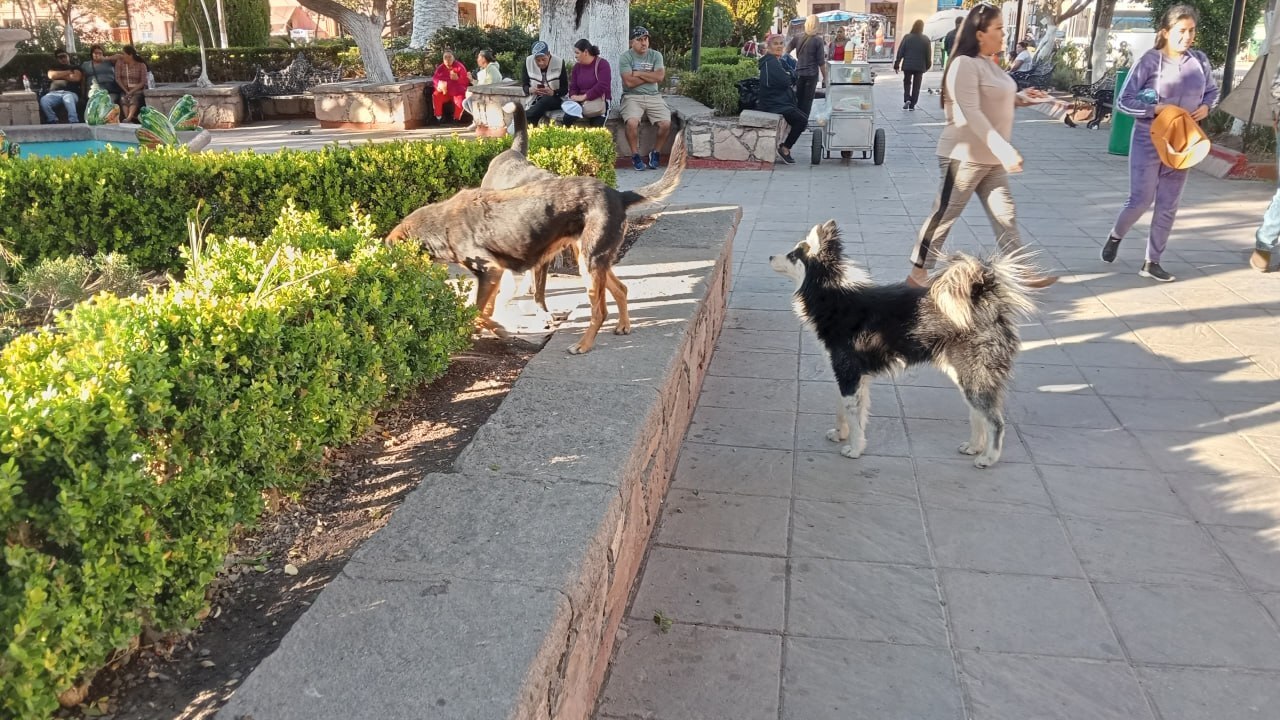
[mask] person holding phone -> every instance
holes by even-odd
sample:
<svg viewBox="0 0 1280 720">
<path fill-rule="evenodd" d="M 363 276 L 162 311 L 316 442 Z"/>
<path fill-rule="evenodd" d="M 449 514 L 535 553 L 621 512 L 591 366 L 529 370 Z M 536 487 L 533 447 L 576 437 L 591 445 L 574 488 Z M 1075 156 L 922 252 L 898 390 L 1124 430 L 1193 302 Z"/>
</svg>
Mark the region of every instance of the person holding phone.
<svg viewBox="0 0 1280 720">
<path fill-rule="evenodd" d="M 533 44 L 531 55 L 525 59 L 522 86 L 527 97 L 526 117 L 529 125 L 536 125 L 545 120 L 549 120 L 548 113 L 559 109 L 568 91 L 568 74 L 564 61 L 551 53 L 548 43 L 539 40 Z"/>
</svg>

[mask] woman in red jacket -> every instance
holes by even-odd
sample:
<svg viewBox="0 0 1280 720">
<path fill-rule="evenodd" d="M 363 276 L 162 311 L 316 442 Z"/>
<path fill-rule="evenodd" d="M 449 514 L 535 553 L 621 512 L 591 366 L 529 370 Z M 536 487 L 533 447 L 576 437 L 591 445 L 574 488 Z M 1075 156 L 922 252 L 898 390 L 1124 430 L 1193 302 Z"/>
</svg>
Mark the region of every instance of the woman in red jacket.
<svg viewBox="0 0 1280 720">
<path fill-rule="evenodd" d="M 461 121 L 463 114 L 463 102 L 469 82 L 467 71 L 464 65 L 456 60 L 452 50 L 445 50 L 442 54 L 442 62 L 436 69 L 433 75 L 433 85 L 432 102 L 436 121 L 442 121 L 444 103 L 452 100 L 455 122 Z"/>
</svg>

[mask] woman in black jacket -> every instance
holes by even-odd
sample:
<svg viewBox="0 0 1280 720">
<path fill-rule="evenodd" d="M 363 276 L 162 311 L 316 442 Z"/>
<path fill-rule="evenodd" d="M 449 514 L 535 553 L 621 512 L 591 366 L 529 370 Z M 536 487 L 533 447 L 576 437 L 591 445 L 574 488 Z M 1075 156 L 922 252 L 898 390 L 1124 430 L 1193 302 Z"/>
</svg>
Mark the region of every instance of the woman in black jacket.
<svg viewBox="0 0 1280 720">
<path fill-rule="evenodd" d="M 767 53 L 758 60 L 760 80 L 757 102 L 757 110 L 783 115 L 789 126 L 789 133 L 777 151 L 779 160 L 790 165 L 795 162 L 791 155 L 791 149 L 807 126 L 808 114 L 799 108 L 794 88 L 795 74 L 781 60 L 785 47 L 785 41 L 781 35 L 774 35 L 767 39 Z"/>
<path fill-rule="evenodd" d="M 915 20 L 910 33 L 903 38 L 898 45 L 894 68 L 896 73 L 900 68 L 904 75 L 904 110 L 914 110 L 918 100 L 923 74 L 932 67 L 932 48 L 929 38 L 923 34 L 924 20 Z"/>
</svg>

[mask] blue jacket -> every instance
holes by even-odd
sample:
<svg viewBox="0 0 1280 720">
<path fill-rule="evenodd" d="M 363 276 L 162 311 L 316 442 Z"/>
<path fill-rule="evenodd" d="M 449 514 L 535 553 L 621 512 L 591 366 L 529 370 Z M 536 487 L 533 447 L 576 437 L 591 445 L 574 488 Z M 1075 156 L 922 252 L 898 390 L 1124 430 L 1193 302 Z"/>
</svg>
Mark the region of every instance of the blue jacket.
<svg viewBox="0 0 1280 720">
<path fill-rule="evenodd" d="M 798 107 L 794 89 L 795 73 L 774 55 L 768 54 L 758 60 L 760 79 L 757 101 L 757 109 L 766 112 L 781 114 Z"/>
</svg>

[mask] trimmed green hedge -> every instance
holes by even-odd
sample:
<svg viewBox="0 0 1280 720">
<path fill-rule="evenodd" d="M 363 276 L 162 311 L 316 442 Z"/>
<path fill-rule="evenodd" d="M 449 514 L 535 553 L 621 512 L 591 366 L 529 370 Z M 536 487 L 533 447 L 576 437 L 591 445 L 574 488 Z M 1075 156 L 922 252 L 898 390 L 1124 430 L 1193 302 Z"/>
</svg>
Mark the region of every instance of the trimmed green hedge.
<svg viewBox="0 0 1280 720">
<path fill-rule="evenodd" d="M 459 188 L 479 185 L 490 159 L 510 145 L 510 138 L 499 140 L 402 141 L 345 148 L 332 145 L 319 152 L 286 150 L 272 154 L 205 152 L 165 149 L 124 154 L 109 151 L 73 158 L 37 158 L 0 162 L 0 243 L 18 254 L 28 266 L 41 258 L 120 252 L 144 270 L 180 268 L 179 250 L 186 244 L 186 219 L 202 200 L 213 233 L 262 237 L 269 232 L 274 219 L 289 200 L 318 213 L 324 223 L 341 223 L 356 200 L 371 216 L 376 232 L 385 233 L 415 208 L 450 196 Z M 545 127 L 530 132 L 531 160 L 561 174 L 595 176 L 612 185 L 616 180 L 614 141 L 607 130 Z"/>
<path fill-rule="evenodd" d="M 704 64 L 698 71 L 685 73 L 681 78 L 680 89 L 681 93 L 715 110 L 717 115 L 728 116 L 735 116 L 739 114 L 739 94 L 735 83 L 744 79 L 758 77 L 759 73 L 757 63 L 750 61 L 730 65 L 714 64 Z"/>
<path fill-rule="evenodd" d="M 6 541 L 0 579 L 0 717 L 43 720 L 58 707 L 58 695 L 89 680 L 113 650 L 127 647 L 145 626 L 168 632 L 193 627 L 206 605 L 206 588 L 222 565 L 234 528 L 256 521 L 264 489 L 296 490 L 317 473 L 325 447 L 350 441 L 369 423 L 372 411 L 392 392 L 443 374 L 451 354 L 468 346 L 474 312 L 448 279 L 446 269 L 408 246 L 386 247 L 369 219 L 356 216 L 343 230 L 329 230 L 316 216 L 286 208 L 274 233 L 260 244 L 233 238 L 212 241 L 192 258 L 186 276 L 167 292 L 122 300 L 106 294 L 60 315 L 54 328 L 19 337 L 0 352 L 0 528 Z"/>
<path fill-rule="evenodd" d="M 214 82 L 251 81 L 258 66 L 269 71 L 283 69 L 300 53 L 315 67 L 335 68 L 341 65 L 363 73 L 358 52 L 352 53 L 346 47 L 331 45 L 292 48 L 246 47 L 221 49 L 209 48 L 206 52 L 207 65 L 210 79 Z M 200 56 L 198 46 L 153 46 L 139 48 L 140 54 L 156 77 L 157 82 L 189 82 L 188 70 L 200 67 Z M 0 80 L 16 81 L 24 74 L 31 76 L 43 76 L 52 62 L 50 55 L 42 53 L 20 53 L 0 69 Z M 73 59 L 75 65 L 88 59 L 88 46 L 81 48 Z"/>
</svg>

